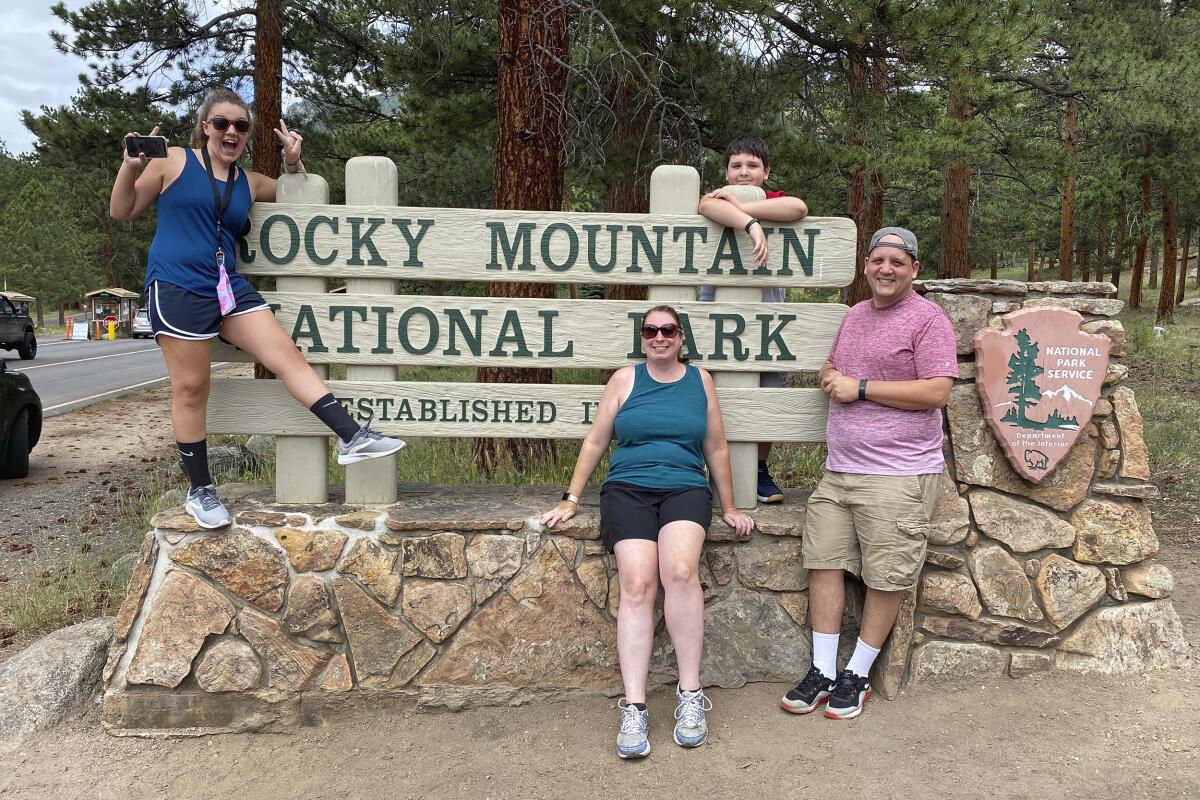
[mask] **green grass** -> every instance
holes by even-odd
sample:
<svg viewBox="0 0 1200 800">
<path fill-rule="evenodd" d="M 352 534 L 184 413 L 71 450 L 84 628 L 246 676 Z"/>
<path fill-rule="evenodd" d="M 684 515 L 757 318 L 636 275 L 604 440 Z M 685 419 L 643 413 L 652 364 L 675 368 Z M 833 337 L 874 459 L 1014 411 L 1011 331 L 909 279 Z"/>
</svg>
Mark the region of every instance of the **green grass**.
<svg viewBox="0 0 1200 800">
<path fill-rule="evenodd" d="M 1144 421 L 1144 434 L 1154 478 L 1165 490 L 1164 502 L 1193 499 L 1200 493 L 1200 312 L 1177 310 L 1174 323 L 1163 327 L 1163 336 L 1155 332 L 1154 311 L 1126 309 L 1120 316 L 1126 330 L 1127 356 L 1123 359 L 1130 369 L 1129 383 L 1136 392 L 1138 404 Z"/>
</svg>

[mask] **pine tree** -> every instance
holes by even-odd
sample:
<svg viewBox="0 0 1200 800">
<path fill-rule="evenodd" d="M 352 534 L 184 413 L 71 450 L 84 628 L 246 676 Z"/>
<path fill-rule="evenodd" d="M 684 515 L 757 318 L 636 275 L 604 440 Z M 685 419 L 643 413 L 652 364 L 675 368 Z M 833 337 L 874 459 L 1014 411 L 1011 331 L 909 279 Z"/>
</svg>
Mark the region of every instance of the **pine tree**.
<svg viewBox="0 0 1200 800">
<path fill-rule="evenodd" d="M 1026 409 L 1037 405 L 1042 396 L 1036 378 L 1044 373 L 1044 369 L 1037 364 L 1039 345 L 1031 340 L 1026 329 L 1022 328 L 1017 334 L 1016 338 L 1018 349 L 1009 359 L 1009 373 L 1006 379 L 1009 394 L 1013 396 L 1015 411 L 1011 409 L 1004 419 L 1021 427 L 1038 427 L 1037 423 L 1031 423 L 1027 416 Z"/>
</svg>

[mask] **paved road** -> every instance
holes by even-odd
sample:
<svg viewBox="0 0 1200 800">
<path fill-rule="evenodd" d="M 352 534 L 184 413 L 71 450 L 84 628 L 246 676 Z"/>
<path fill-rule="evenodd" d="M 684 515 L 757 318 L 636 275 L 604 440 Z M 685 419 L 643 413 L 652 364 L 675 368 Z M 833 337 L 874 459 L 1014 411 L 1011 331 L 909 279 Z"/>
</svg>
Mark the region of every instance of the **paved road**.
<svg viewBox="0 0 1200 800">
<path fill-rule="evenodd" d="M 166 369 L 158 347 L 152 340 L 66 341 L 54 336 L 41 336 L 39 340 L 37 357 L 30 361 L 21 361 L 12 354 L 0 354 L 7 358 L 9 369 L 27 374 L 42 400 L 45 416 L 53 416 L 166 382 Z M 214 364 L 215 369 L 226 364 Z"/>
</svg>

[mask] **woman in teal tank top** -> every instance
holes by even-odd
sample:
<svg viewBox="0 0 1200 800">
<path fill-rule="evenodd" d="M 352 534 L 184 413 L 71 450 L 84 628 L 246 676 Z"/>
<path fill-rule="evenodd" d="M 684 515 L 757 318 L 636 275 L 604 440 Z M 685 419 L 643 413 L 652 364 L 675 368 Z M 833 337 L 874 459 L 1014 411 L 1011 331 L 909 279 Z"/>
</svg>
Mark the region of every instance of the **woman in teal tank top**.
<svg viewBox="0 0 1200 800">
<path fill-rule="evenodd" d="M 617 740 L 618 756 L 633 759 L 649 754 L 646 684 L 654 635 L 654 611 L 659 581 L 664 587 L 664 614 L 677 659 L 679 680 L 674 741 L 685 748 L 702 745 L 707 733 L 705 713 L 712 705 L 702 692 L 699 670 L 703 645 L 703 595 L 698 576 L 699 559 L 711 517 L 712 499 L 705 467 L 706 462 L 723 507 L 722 518 L 740 540 L 749 537 L 754 522 L 734 507 L 728 448 L 711 375 L 680 360 L 682 341 L 680 317 L 670 306 L 657 306 L 643 316 L 642 336 L 647 362 L 618 370 L 608 382 L 562 501 L 540 518 L 549 527 L 572 517 L 588 481 L 615 435 L 617 443 L 601 493 L 601 526 L 604 543 L 617 559 L 621 601 L 617 621 L 618 651 L 625 691 Z"/>
</svg>

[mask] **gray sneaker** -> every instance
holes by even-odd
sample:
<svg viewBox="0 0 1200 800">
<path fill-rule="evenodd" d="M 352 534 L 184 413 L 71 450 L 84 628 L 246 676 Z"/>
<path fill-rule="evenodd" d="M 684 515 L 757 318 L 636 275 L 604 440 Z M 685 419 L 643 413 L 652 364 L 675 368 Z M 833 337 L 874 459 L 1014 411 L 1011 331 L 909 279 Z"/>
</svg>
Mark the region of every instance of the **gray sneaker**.
<svg viewBox="0 0 1200 800">
<path fill-rule="evenodd" d="M 677 688 L 677 707 L 675 711 L 677 722 L 674 731 L 674 741 L 679 745 L 686 748 L 698 747 L 707 739 L 707 726 L 705 712 L 713 707 L 711 701 L 705 696 L 702 688 L 692 692 L 682 691 Z"/>
<path fill-rule="evenodd" d="M 210 485 L 190 489 L 187 495 L 184 508 L 195 520 L 200 527 L 207 529 L 214 529 L 224 527 L 232 522 L 228 511 L 219 499 L 214 486 Z"/>
<path fill-rule="evenodd" d="M 407 445 L 403 440 L 384 436 L 370 430 L 369 426 L 360 429 L 349 442 L 338 442 L 338 463 L 344 465 L 394 454 Z"/>
<path fill-rule="evenodd" d="M 621 719 L 619 731 L 617 737 L 617 755 L 624 759 L 640 758 L 649 754 L 651 749 L 648 737 L 649 714 L 648 710 L 640 710 L 623 697 L 618 703 L 618 707 L 621 711 Z"/>
</svg>

